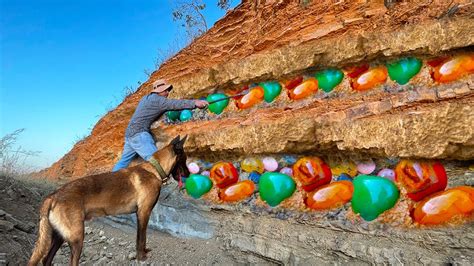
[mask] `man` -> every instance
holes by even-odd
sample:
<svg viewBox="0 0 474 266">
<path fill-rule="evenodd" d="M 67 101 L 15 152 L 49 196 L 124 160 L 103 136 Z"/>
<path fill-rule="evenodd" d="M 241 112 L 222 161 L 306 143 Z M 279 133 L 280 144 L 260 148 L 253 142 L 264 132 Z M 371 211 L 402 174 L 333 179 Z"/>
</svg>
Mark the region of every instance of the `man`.
<svg viewBox="0 0 474 266">
<path fill-rule="evenodd" d="M 204 108 L 208 106 L 208 102 L 204 100 L 190 100 L 168 99 L 167 97 L 174 86 L 161 79 L 153 82 L 153 89 L 150 94 L 143 97 L 140 101 L 129 123 L 125 133 L 125 142 L 121 158 L 112 171 L 114 172 L 127 167 L 134 158 L 138 155 L 143 159 L 148 161 L 157 150 L 154 139 L 150 133 L 150 128 L 151 124 L 167 111 L 200 108 Z"/>
</svg>

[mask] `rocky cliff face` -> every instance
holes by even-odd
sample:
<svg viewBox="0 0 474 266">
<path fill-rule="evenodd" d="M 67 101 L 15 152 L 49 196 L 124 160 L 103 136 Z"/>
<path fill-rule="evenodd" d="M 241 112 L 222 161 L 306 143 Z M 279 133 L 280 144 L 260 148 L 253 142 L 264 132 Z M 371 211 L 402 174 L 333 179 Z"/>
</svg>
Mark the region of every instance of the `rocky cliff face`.
<svg viewBox="0 0 474 266">
<path fill-rule="evenodd" d="M 150 223 L 160 229 L 187 236 L 222 239 L 228 249 L 237 249 L 274 262 L 293 263 L 320 263 L 334 260 L 363 264 L 387 262 L 396 263 L 453 263 L 468 264 L 472 259 L 472 221 L 474 209 L 473 171 L 469 163 L 474 157 L 474 30 L 473 5 L 469 1 L 395 2 L 389 10 L 381 1 L 306 1 L 245 1 L 229 13 L 208 32 L 167 62 L 136 92 L 98 122 L 90 136 L 75 145 L 67 155 L 40 174 L 53 178 L 77 178 L 85 175 L 109 171 L 121 155 L 124 131 L 139 99 L 150 91 L 150 83 L 159 78 L 167 78 L 175 86 L 171 98 L 197 98 L 217 93 L 233 94 L 244 91 L 246 96 L 232 99 L 221 115 L 197 109 L 185 119 L 162 119 L 154 123 L 151 130 L 161 147 L 177 135 L 189 135 L 185 146 L 191 172 L 200 174 L 199 178 L 211 184 L 208 190 L 191 191 L 192 175 L 186 182 L 186 194 L 167 186 Z M 427 227 L 447 222 L 457 227 Z M 284 189 L 274 191 L 277 181 Z M 272 183 L 266 187 L 262 178 Z"/>
<path fill-rule="evenodd" d="M 149 91 L 149 83 L 162 76 L 176 85 L 171 97 L 182 98 L 198 97 L 217 91 L 229 91 L 255 82 L 279 80 L 329 67 L 346 67 L 368 62 L 374 64 L 405 56 L 428 58 L 460 52 L 469 52 L 474 41 L 473 30 L 472 5 L 467 1 L 455 1 L 457 11 L 452 14 L 449 3 L 436 1 L 426 4 L 413 1 L 398 3 L 388 10 L 381 1 L 348 1 L 301 4 L 297 1 L 243 1 L 236 9 L 230 12 L 208 32 L 167 62 L 136 92 L 98 122 L 89 137 L 76 144 L 68 154 L 40 174 L 52 178 L 74 178 L 94 173 L 109 171 L 120 156 L 125 128 L 139 99 Z M 158 123 L 153 130 L 159 142 L 164 144 L 175 134 L 187 134 L 191 137 L 186 147 L 195 157 L 212 150 L 215 154 L 224 153 L 230 156 L 242 156 L 249 153 L 295 153 L 319 150 L 360 152 L 378 156 L 390 156 L 455 159 L 473 159 L 472 78 L 468 77 L 454 84 L 439 86 L 421 80 L 408 89 L 396 86 L 389 92 L 385 89 L 356 95 L 350 94 L 340 97 L 324 96 L 301 103 L 279 103 L 242 112 L 229 112 L 208 121 L 194 121 L 177 126 Z M 213 126 L 223 130 L 212 130 Z"/>
</svg>

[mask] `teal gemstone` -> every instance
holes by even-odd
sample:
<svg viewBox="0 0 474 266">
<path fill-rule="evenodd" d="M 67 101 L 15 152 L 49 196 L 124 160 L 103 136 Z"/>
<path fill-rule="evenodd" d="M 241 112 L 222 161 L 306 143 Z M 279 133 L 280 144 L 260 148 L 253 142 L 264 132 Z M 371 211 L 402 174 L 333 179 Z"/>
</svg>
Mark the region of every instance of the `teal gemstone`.
<svg viewBox="0 0 474 266">
<path fill-rule="evenodd" d="M 337 69 L 326 69 L 315 74 L 315 76 L 318 81 L 318 87 L 322 89 L 323 91 L 328 92 L 332 91 L 338 84 L 340 84 L 343 79 L 344 75 L 343 72 Z"/>
<path fill-rule="evenodd" d="M 168 119 L 172 121 L 174 121 L 178 120 L 180 116 L 180 112 L 178 111 L 168 111 L 167 114 Z"/>
<path fill-rule="evenodd" d="M 264 91 L 264 100 L 268 103 L 272 102 L 276 97 L 280 95 L 282 87 L 281 86 L 279 82 L 264 82 L 259 84 L 263 89 Z"/>
<path fill-rule="evenodd" d="M 408 83 L 411 78 L 418 74 L 422 66 L 422 61 L 416 58 L 408 57 L 410 58 L 403 58 L 397 61 L 387 64 L 388 73 L 391 79 L 395 81 L 401 85 Z"/>
<path fill-rule="evenodd" d="M 271 206 L 274 207 L 281 203 L 284 200 L 290 197 L 294 192 L 296 188 L 296 185 L 293 179 L 289 176 L 285 174 L 274 172 L 267 172 L 260 176 L 259 183 L 259 194 L 262 200 Z"/>
<path fill-rule="evenodd" d="M 209 111 L 218 115 L 222 113 L 224 109 L 228 106 L 229 100 L 230 99 L 228 99 L 213 103 L 208 106 Z M 214 94 L 208 95 L 207 100 L 209 102 L 210 102 L 225 98 L 227 97 L 227 95 L 220 93 L 216 93 L 218 94 Z"/>
<path fill-rule="evenodd" d="M 212 187 L 212 182 L 210 178 L 208 176 L 196 174 L 191 174 L 186 180 L 185 184 L 185 188 L 188 194 L 192 197 L 196 199 L 209 192 Z"/>
<path fill-rule="evenodd" d="M 395 205 L 399 198 L 399 190 L 393 181 L 382 177 L 369 175 L 358 175 L 353 181 L 354 190 L 352 200 L 352 208 L 355 213 L 359 213 L 362 218 L 367 221 L 371 221 L 377 218 L 383 212 L 390 209 Z"/>
<path fill-rule="evenodd" d="M 179 116 L 180 121 L 184 122 L 189 120 L 191 119 L 193 114 L 191 110 L 182 110 L 180 114 L 180 118 Z"/>
</svg>

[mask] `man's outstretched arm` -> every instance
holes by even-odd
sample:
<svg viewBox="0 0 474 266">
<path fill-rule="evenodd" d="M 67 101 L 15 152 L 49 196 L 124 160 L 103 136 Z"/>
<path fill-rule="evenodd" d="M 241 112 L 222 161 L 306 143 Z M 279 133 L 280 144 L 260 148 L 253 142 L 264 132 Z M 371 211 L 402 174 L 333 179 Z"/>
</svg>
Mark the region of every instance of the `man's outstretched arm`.
<svg viewBox="0 0 474 266">
<path fill-rule="evenodd" d="M 157 97 L 156 100 L 155 104 L 165 110 L 178 110 L 191 109 L 196 108 L 196 105 L 194 100 L 174 99 L 170 99 L 163 97 Z"/>
<path fill-rule="evenodd" d="M 170 99 L 162 97 L 160 97 L 157 104 L 163 107 L 164 109 L 169 110 L 179 110 L 199 108 L 203 108 L 207 106 L 209 102 L 202 100 L 195 100 L 175 99 Z"/>
</svg>

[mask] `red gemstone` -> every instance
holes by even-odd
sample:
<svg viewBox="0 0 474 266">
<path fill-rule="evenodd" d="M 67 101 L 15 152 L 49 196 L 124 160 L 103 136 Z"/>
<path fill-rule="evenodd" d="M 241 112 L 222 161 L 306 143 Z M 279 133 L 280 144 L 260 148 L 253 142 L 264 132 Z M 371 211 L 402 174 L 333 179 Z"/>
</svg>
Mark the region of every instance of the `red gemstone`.
<svg viewBox="0 0 474 266">
<path fill-rule="evenodd" d="M 436 67 L 441 64 L 445 62 L 445 61 L 450 58 L 446 57 L 440 57 L 438 58 L 432 59 L 427 61 L 427 64 L 432 67 Z"/>
<path fill-rule="evenodd" d="M 292 90 L 303 82 L 303 76 L 300 76 L 285 82 L 285 88 L 288 90 Z"/>
<path fill-rule="evenodd" d="M 442 164 L 438 162 L 418 162 L 406 160 L 401 160 L 395 169 L 395 178 L 396 182 L 406 189 L 409 198 L 415 201 L 419 201 L 431 194 L 445 189 L 447 185 L 447 177 L 446 172 Z"/>
<path fill-rule="evenodd" d="M 360 66 L 349 68 L 347 71 L 347 76 L 349 76 L 351 78 L 356 78 L 369 69 L 369 65 L 367 64 L 365 64 Z"/>
<path fill-rule="evenodd" d="M 210 178 L 213 180 L 217 187 L 222 188 L 224 188 L 237 182 L 239 176 L 237 170 L 233 164 L 229 162 L 219 162 L 213 166 L 210 172 Z"/>
<path fill-rule="evenodd" d="M 328 165 L 321 159 L 317 157 L 305 157 L 298 160 L 293 166 L 293 175 L 297 180 L 301 182 L 302 188 L 306 191 L 311 191 L 321 186 L 329 183 L 332 178 L 332 174 L 330 169 Z"/>
</svg>

